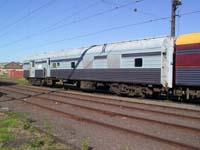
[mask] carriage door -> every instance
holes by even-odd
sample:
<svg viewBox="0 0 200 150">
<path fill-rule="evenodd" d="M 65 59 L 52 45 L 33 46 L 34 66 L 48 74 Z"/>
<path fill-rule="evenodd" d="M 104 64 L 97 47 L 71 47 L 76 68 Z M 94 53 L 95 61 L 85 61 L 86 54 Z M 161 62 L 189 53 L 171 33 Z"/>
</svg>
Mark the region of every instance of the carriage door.
<svg viewBox="0 0 200 150">
<path fill-rule="evenodd" d="M 44 77 L 50 77 L 50 58 L 47 59 L 46 72 L 46 76 Z"/>
<path fill-rule="evenodd" d="M 30 77 L 35 77 L 35 61 L 31 61 L 31 68 L 30 73 Z"/>
</svg>

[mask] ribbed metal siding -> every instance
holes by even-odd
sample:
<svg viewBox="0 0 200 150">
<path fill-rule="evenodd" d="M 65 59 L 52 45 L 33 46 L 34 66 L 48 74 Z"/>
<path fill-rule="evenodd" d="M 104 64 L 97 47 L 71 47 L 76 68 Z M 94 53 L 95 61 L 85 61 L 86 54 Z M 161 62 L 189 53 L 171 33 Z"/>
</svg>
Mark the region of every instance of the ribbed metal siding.
<svg viewBox="0 0 200 150">
<path fill-rule="evenodd" d="M 138 53 L 134 53 L 122 54 L 122 57 L 138 57 L 151 56 L 160 56 L 161 55 L 161 51 L 156 51 L 158 52 L 150 52 Z"/>
<path fill-rule="evenodd" d="M 77 61 L 81 58 L 70 58 L 66 59 L 59 59 L 51 60 L 51 62 L 66 62 L 73 61 Z"/>
<path fill-rule="evenodd" d="M 195 86 L 200 86 L 200 68 L 179 68 L 177 69 L 176 70 L 176 84 L 179 85 Z"/>
<path fill-rule="evenodd" d="M 176 48 L 176 83 L 177 85 L 188 86 L 200 86 L 200 44 L 198 43 L 199 44 L 195 44 L 177 45 Z"/>
<path fill-rule="evenodd" d="M 157 68 L 146 68 L 140 69 L 142 68 L 138 68 L 136 69 L 81 69 L 75 70 L 71 78 L 71 79 L 78 80 L 86 80 L 97 81 L 116 82 L 137 83 L 159 84 L 160 84 L 161 69 Z M 67 79 L 72 70 L 66 69 L 53 69 L 55 70 L 51 70 L 51 77 L 55 77 L 60 78 Z"/>
<path fill-rule="evenodd" d="M 30 76 L 30 71 L 28 70 L 24 70 L 23 77 L 26 78 Z"/>
<path fill-rule="evenodd" d="M 44 71 L 42 70 L 35 70 L 35 77 L 38 78 L 43 78 L 44 76 Z"/>
</svg>

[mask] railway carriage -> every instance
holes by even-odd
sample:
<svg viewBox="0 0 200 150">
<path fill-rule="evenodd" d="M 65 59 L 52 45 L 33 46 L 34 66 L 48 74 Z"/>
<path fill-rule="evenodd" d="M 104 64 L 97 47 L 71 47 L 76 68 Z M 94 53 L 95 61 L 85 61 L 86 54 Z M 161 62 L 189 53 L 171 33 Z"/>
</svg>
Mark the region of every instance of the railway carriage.
<svg viewBox="0 0 200 150">
<path fill-rule="evenodd" d="M 200 97 L 199 86 L 200 88 L 200 72 L 199 68 L 200 64 L 200 41 L 196 39 L 199 38 L 199 33 L 184 35 L 176 39 L 169 37 L 163 37 L 121 42 L 99 45 L 94 45 L 89 47 L 85 47 L 77 49 L 67 50 L 60 51 L 37 55 L 26 58 L 24 62 L 24 77 L 28 79 L 32 84 L 43 85 L 48 84 L 52 85 L 59 81 L 76 85 L 83 89 L 95 89 L 99 86 L 104 86 L 109 88 L 109 90 L 117 94 L 120 94 L 132 96 L 162 95 L 169 96 L 175 96 L 179 98 L 185 98 L 190 99 L 191 97 L 198 98 Z M 191 61 L 185 61 L 185 59 L 189 59 Z"/>
<path fill-rule="evenodd" d="M 184 35 L 179 36 L 176 40 L 175 51 L 175 58 L 176 64 L 175 62 L 174 81 L 175 79 L 174 84 L 175 92 L 174 94 L 180 97 L 184 96 L 187 99 L 197 98 L 200 99 L 200 33 L 193 33 Z"/>
</svg>

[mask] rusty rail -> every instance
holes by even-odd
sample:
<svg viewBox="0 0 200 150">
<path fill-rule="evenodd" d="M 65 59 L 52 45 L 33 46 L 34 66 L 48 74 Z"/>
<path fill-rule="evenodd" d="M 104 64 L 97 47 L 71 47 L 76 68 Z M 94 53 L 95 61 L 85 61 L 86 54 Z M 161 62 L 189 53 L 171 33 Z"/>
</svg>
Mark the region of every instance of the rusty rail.
<svg viewBox="0 0 200 150">
<path fill-rule="evenodd" d="M 200 115 L 199 117 L 195 116 L 191 116 L 184 114 L 178 114 L 171 112 L 163 112 L 163 111 L 147 109 L 143 108 L 139 108 L 135 106 L 129 106 L 122 104 L 115 104 L 111 102 L 102 102 L 92 99 L 92 100 L 87 97 L 92 98 L 107 99 L 105 100 L 116 102 L 116 101 L 121 102 L 123 101 L 121 100 L 115 100 L 110 98 L 106 98 L 95 96 L 89 95 L 77 94 L 69 92 L 62 91 L 58 90 L 57 93 L 50 93 L 50 95 L 57 96 L 65 98 L 75 98 L 75 99 L 84 101 L 96 103 L 101 104 L 117 107 L 119 107 L 129 109 L 133 109 L 148 112 L 158 113 L 170 116 L 185 117 L 193 119 L 200 119 Z M 173 107 L 172 109 L 184 110 L 187 111 L 200 112 L 200 111 L 196 110 L 187 109 L 181 108 L 177 108 Z M 137 102 L 132 102 L 124 101 L 128 104 L 132 104 L 136 103 L 142 105 L 147 105 L 149 104 L 145 104 Z M 163 106 L 150 104 L 150 106 L 154 106 L 164 108 L 172 108 L 169 106 Z M 19 89 L 23 89 L 26 90 L 26 89 L 20 87 Z M 27 91 L 32 91 L 29 89 L 27 89 Z M 59 95 L 61 94 L 68 94 L 66 95 Z M 15 87 L 13 88 L 17 88 L 19 87 Z M 36 90 L 33 91 L 37 92 Z M 78 97 L 76 96 L 79 95 Z"/>
<path fill-rule="evenodd" d="M 112 116 L 116 116 L 125 117 L 133 119 L 138 119 L 146 121 L 150 121 L 155 123 L 159 123 L 159 124 L 171 126 L 178 127 L 185 129 L 193 130 L 197 132 L 200 132 L 200 129 L 198 128 L 191 127 L 178 124 L 172 123 L 161 121 L 156 120 L 152 119 L 146 118 L 135 116 L 119 113 L 111 111 L 98 109 L 96 108 L 80 105 L 71 103 L 64 101 L 59 100 L 55 100 L 43 97 L 38 97 L 43 95 L 44 94 L 40 93 L 42 94 L 37 94 L 30 97 L 34 97 L 38 99 L 49 101 L 53 101 L 58 102 L 64 104 L 71 105 L 71 106 L 84 109 L 97 112 L 100 113 Z M 50 94 L 55 95 L 57 96 L 55 92 L 54 94 L 55 90 L 52 94 L 52 91 L 47 93 Z M 79 98 L 70 97 L 71 99 L 76 100 Z M 69 96 L 68 94 L 66 97 L 65 95 L 64 98 L 68 98 Z M 19 94 L 23 94 L 24 93 L 18 92 Z M 88 99 L 83 99 L 86 101 L 88 101 Z M 64 97 L 62 96 L 58 95 L 59 97 Z M 103 104 L 107 104 L 108 103 L 104 103 Z M 182 116 L 180 117 L 184 117 L 186 116 Z M 28 98 L 31 96 L 29 95 L 30 96 L 26 98 Z M 102 104 L 102 103 L 101 101 L 100 104 Z M 30 90 L 31 89 L 27 90 L 30 91 Z M 117 106 L 119 107 L 118 104 Z M 47 94 L 46 92 L 45 94 Z M 98 103 L 100 102 L 96 102 Z M 115 104 L 114 106 L 116 106 Z M 175 116 L 174 114 L 173 116 Z M 195 119 L 196 121 L 196 118 Z"/>
<path fill-rule="evenodd" d="M 73 114 L 62 111 L 48 107 L 38 104 L 28 101 L 21 100 L 17 99 L 20 101 L 22 101 L 25 103 L 50 111 L 63 116 L 66 118 L 69 118 L 75 120 L 98 125 L 124 132 L 138 135 L 155 140 L 159 142 L 161 142 L 173 145 L 180 147 L 187 147 L 187 148 L 196 150 L 200 149 L 200 148 L 186 143 L 176 142 L 172 140 L 166 139 L 161 138 L 156 136 L 135 131 L 121 127 L 110 124 L 97 121 L 92 119 L 88 119 L 88 118 Z M 93 111 L 97 111 L 105 114 L 112 115 L 121 115 L 129 117 L 131 117 L 131 116 L 118 113 L 115 113 L 107 111 L 97 109 L 93 108 L 92 110 L 90 107 L 77 105 L 77 104 L 70 104 L 66 102 L 61 102 L 64 104 L 72 105 L 75 107 L 90 109 Z M 38 94 L 31 95 L 27 94 L 11 89 L 5 89 L 5 88 L 2 90 L 10 91 L 24 95 L 27 95 L 27 97 L 24 97 L 20 99 L 29 98 L 38 98 L 48 100 L 46 99 L 51 100 L 47 98 L 43 98 L 39 97 L 39 96 L 47 94 L 51 94 L 52 92 L 42 92 Z M 54 92 L 56 91 L 52 91 Z"/>
</svg>

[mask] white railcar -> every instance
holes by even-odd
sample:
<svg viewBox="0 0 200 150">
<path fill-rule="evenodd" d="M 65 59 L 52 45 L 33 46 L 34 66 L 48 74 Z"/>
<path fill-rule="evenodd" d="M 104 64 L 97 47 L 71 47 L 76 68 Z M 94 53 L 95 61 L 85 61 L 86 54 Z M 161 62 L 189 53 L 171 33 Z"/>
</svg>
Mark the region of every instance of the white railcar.
<svg viewBox="0 0 200 150">
<path fill-rule="evenodd" d="M 29 81 L 33 83 L 43 84 L 48 82 L 52 83 L 59 80 L 65 82 L 76 83 L 83 88 L 93 88 L 97 86 L 97 84 L 103 84 L 109 86 L 111 91 L 130 95 L 139 95 L 152 94 L 155 90 L 164 91 L 173 86 L 173 67 L 174 39 L 170 37 L 160 37 L 158 38 L 152 38 L 140 40 L 128 41 L 93 46 L 76 49 L 53 52 L 32 56 L 25 59 L 24 64 L 24 75 Z"/>
</svg>

